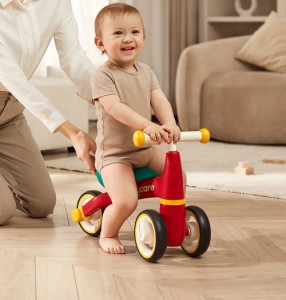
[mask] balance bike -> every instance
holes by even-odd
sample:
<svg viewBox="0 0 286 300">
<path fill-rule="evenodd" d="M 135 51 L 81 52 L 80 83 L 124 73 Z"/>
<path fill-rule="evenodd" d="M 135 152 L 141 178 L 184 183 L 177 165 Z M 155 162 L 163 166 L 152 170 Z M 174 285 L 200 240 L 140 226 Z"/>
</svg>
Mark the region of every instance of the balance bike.
<svg viewBox="0 0 286 300">
<path fill-rule="evenodd" d="M 211 238 L 211 228 L 207 215 L 200 207 L 192 205 L 185 207 L 184 190 L 180 154 L 176 149 L 176 145 L 170 142 L 170 148 L 166 155 L 164 171 L 162 176 L 157 176 L 155 172 L 146 168 L 135 169 L 134 173 L 138 189 L 138 198 L 143 199 L 156 197 L 160 198 L 160 207 L 159 212 L 152 209 L 147 209 L 143 211 L 138 215 L 135 223 L 134 234 L 136 246 L 139 253 L 144 259 L 150 262 L 155 262 L 163 256 L 168 245 L 171 247 L 181 246 L 186 255 L 193 257 L 197 257 L 205 253 L 209 246 Z M 83 231 L 91 236 L 98 237 L 100 234 L 103 214 L 106 207 L 111 204 L 111 200 L 107 192 L 103 193 L 95 190 L 89 190 L 82 194 L 78 199 L 77 208 L 72 211 L 72 217 L 73 221 L 78 222 Z M 199 141 L 206 144 L 210 138 L 210 134 L 208 130 L 204 128 L 199 131 L 181 132 L 181 137 L 179 142 L 194 141 Z M 150 144 L 154 143 L 149 136 L 140 131 L 136 131 L 133 137 L 133 141 L 136 146 L 140 147 L 146 144 Z M 100 183 L 104 186 L 100 175 L 97 171 L 97 176 Z"/>
</svg>

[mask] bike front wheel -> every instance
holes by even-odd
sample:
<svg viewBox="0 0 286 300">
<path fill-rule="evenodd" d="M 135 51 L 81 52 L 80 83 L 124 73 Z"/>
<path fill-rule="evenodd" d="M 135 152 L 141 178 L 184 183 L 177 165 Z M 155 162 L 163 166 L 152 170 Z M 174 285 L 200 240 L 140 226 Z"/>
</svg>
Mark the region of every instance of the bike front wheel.
<svg viewBox="0 0 286 300">
<path fill-rule="evenodd" d="M 79 223 L 79 224 L 83 231 L 89 235 L 94 237 L 98 237 L 99 236 L 101 231 L 102 219 L 104 211 L 103 209 L 100 209 L 94 213 L 90 216 L 89 216 L 84 220 L 80 222 Z M 88 202 L 92 199 L 96 197 L 101 194 L 101 192 L 94 190 L 89 190 L 82 194 L 79 198 L 77 204 L 77 208 L 79 209 Z"/>
<path fill-rule="evenodd" d="M 164 221 L 162 217 L 158 212 L 154 210 L 149 209 L 145 210 L 138 215 L 135 223 L 134 234 L 136 246 L 139 253 L 144 259 L 150 262 L 155 262 L 161 258 L 164 254 L 167 246 L 167 232 L 166 227 Z"/>
</svg>

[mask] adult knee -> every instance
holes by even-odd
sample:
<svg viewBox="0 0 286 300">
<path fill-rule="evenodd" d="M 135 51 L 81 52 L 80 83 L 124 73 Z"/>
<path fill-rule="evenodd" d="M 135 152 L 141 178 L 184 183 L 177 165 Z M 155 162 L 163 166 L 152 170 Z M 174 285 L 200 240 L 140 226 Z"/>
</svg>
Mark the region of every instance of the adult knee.
<svg viewBox="0 0 286 300">
<path fill-rule="evenodd" d="M 0 212 L 0 226 L 4 225 L 11 219 L 15 216 L 15 211 L 17 210 L 11 210 L 13 211 L 2 213 L 4 212 Z"/>
<path fill-rule="evenodd" d="M 31 217 L 38 218 L 40 218 L 45 217 L 53 213 L 54 208 L 56 203 L 56 194 L 54 190 L 52 190 L 47 193 L 41 195 L 37 200 L 38 201 L 29 201 L 29 204 L 22 207 L 27 211 L 26 213 Z"/>
<path fill-rule="evenodd" d="M 7 223 L 10 219 L 14 217 L 16 210 L 16 204 L 12 193 L 9 189 L 8 193 L 4 193 L 2 189 L 3 194 L 1 195 L 0 196 L 0 225 L 3 225 Z"/>
</svg>

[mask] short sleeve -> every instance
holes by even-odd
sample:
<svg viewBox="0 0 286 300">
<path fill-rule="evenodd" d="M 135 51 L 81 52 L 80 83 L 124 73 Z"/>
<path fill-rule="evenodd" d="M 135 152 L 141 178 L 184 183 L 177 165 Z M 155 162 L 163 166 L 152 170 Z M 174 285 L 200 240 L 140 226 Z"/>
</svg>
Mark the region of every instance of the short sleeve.
<svg viewBox="0 0 286 300">
<path fill-rule="evenodd" d="M 112 74 L 107 71 L 100 68 L 92 75 L 91 80 L 92 96 L 93 100 L 97 101 L 99 99 L 98 98 L 109 95 L 118 95 L 115 84 Z"/>
</svg>

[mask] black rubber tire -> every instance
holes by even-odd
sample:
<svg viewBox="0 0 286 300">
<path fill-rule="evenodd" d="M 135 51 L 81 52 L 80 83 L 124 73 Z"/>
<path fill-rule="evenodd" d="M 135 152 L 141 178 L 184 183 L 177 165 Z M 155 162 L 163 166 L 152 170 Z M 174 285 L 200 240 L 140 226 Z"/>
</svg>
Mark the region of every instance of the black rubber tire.
<svg viewBox="0 0 286 300">
<path fill-rule="evenodd" d="M 100 234 L 101 230 L 102 218 L 104 212 L 105 211 L 101 209 L 94 214 L 95 216 L 95 214 L 99 216 L 98 218 L 93 220 L 91 215 L 90 220 L 79 222 L 79 224 L 82 230 L 89 235 L 94 237 L 98 237 Z M 85 192 L 79 197 L 77 204 L 77 208 L 80 208 L 83 204 L 83 202 L 87 202 L 97 196 L 101 194 L 101 192 L 96 190 L 89 190 Z M 94 221 L 98 219 L 97 224 L 93 224 L 92 221 Z"/>
<path fill-rule="evenodd" d="M 137 217 L 135 223 L 134 232 L 134 236 L 137 249 L 142 258 L 150 262 L 155 262 L 161 258 L 164 254 L 166 250 L 167 244 L 167 233 L 166 226 L 162 217 L 157 211 L 148 209 L 141 212 Z M 149 244 L 141 239 L 144 239 L 143 234 L 143 230 L 142 226 L 145 226 L 144 230 L 145 234 L 147 232 L 149 239 L 152 240 Z M 145 227 L 148 226 L 148 228 Z"/>
<path fill-rule="evenodd" d="M 192 234 L 186 236 L 181 246 L 183 250 L 188 256 L 193 257 L 198 257 L 205 253 L 210 245 L 211 237 L 211 229 L 209 220 L 205 212 L 199 207 L 191 205 L 191 206 L 186 207 L 186 224 L 190 232 L 193 230 L 195 238 L 192 241 Z M 193 229 L 190 227 L 193 226 Z"/>
</svg>

